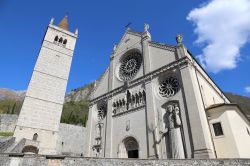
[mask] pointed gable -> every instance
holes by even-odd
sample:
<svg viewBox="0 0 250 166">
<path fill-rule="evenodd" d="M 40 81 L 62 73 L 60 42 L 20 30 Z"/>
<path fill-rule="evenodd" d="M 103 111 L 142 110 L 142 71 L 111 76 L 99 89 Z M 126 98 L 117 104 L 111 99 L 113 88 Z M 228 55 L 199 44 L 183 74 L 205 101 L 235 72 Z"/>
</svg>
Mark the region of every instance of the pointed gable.
<svg viewBox="0 0 250 166">
<path fill-rule="evenodd" d="M 111 58 L 112 58 L 113 70 L 111 74 L 112 74 L 113 80 L 112 85 L 112 89 L 114 89 L 124 85 L 124 80 L 120 79 L 118 74 L 119 68 L 121 64 L 121 61 L 125 55 L 128 55 L 128 52 L 137 52 L 141 54 L 142 56 L 142 43 L 141 45 L 142 37 L 142 33 L 139 32 L 135 32 L 129 29 L 125 32 L 119 43 L 116 47 Z M 142 64 L 138 71 L 135 75 L 131 80 L 135 79 L 142 76 L 143 74 L 143 66 Z"/>
<path fill-rule="evenodd" d="M 68 17 L 66 16 L 59 22 L 58 27 L 59 27 L 63 29 L 68 31 Z"/>
<path fill-rule="evenodd" d="M 128 49 L 137 44 L 140 44 L 141 40 L 142 34 L 141 32 L 135 32 L 130 29 L 128 29 L 125 33 L 121 39 L 119 43 L 116 47 L 115 51 L 115 55 L 118 54 L 122 53 L 123 51 L 123 53 Z"/>
</svg>

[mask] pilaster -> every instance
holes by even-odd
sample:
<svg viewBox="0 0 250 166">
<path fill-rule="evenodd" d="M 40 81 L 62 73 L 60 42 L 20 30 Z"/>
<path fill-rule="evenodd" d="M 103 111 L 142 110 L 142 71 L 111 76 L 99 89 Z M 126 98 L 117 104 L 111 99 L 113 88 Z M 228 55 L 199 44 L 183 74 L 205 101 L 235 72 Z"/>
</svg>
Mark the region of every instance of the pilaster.
<svg viewBox="0 0 250 166">
<path fill-rule="evenodd" d="M 202 100 L 201 95 L 199 90 L 199 86 L 197 81 L 195 73 L 195 69 L 190 65 L 187 65 L 187 66 L 180 69 L 180 71 L 182 79 L 182 83 L 185 95 L 187 107 L 187 110 L 189 118 L 190 127 L 193 143 L 193 151 L 194 149 L 193 156 L 195 158 L 215 158 L 214 150 L 213 146 L 210 132 L 205 111 Z"/>
</svg>

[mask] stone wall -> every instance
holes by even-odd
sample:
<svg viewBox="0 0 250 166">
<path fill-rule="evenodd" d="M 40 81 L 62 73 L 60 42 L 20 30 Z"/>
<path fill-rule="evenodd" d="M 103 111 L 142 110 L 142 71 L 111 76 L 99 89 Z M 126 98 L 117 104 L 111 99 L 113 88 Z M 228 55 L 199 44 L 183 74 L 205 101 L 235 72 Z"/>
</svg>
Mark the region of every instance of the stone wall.
<svg viewBox="0 0 250 166">
<path fill-rule="evenodd" d="M 4 152 L 14 143 L 15 139 L 14 137 L 0 137 L 0 153 L 3 153 Z"/>
<path fill-rule="evenodd" d="M 84 150 L 85 138 L 86 128 L 82 127 L 83 126 L 78 126 L 67 124 L 65 124 L 61 123 L 59 127 L 59 131 L 57 143 L 57 153 L 60 154 L 70 155 L 77 156 L 83 156 Z"/>
<path fill-rule="evenodd" d="M 35 165 L 43 166 L 72 166 L 70 165 L 79 166 L 86 165 L 91 166 L 89 165 L 102 166 L 156 166 L 154 165 L 161 166 L 205 166 L 242 166 L 250 166 L 250 159 L 233 159 L 207 160 L 203 159 L 199 160 L 198 159 L 194 160 L 156 160 L 122 159 L 104 159 L 76 157 L 53 156 L 31 155 L 21 155 L 23 154 L 16 155 L 0 154 L 0 166 L 37 166 Z"/>
<path fill-rule="evenodd" d="M 84 146 L 85 140 L 86 128 L 79 126 L 61 123 L 60 123 L 58 136 L 57 145 L 57 154 L 63 154 L 73 156 L 84 156 Z M 0 116 L 0 132 L 14 132 L 15 126 L 19 115 L 2 114 Z M 0 141 L 0 146 L 2 146 L 1 145 L 5 147 L 5 144 L 10 144 L 10 142 L 6 140 L 4 136 Z M 1 148 L 1 147 L 0 148 L 0 152 L 3 152 Z"/>
<path fill-rule="evenodd" d="M 14 132 L 15 127 L 18 117 L 18 115 L 8 114 L 0 114 L 0 132 Z"/>
</svg>

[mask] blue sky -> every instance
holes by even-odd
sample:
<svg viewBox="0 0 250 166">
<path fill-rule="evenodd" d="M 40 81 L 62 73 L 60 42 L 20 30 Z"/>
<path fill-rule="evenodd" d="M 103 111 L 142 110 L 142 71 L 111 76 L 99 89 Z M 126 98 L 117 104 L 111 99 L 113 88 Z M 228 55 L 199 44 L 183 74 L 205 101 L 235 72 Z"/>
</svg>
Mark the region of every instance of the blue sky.
<svg viewBox="0 0 250 166">
<path fill-rule="evenodd" d="M 156 0 L 152 1 L 146 0 L 137 1 L 129 0 L 124 1 L 110 0 L 103 1 L 99 0 L 86 1 L 78 0 L 63 1 L 61 0 L 45 0 L 41 1 L 27 0 L 18 1 L 8 0 L 0 0 L 0 34 L 1 38 L 0 43 L 0 87 L 18 90 L 26 90 L 30 79 L 46 28 L 51 18 L 54 17 L 57 24 L 67 12 L 68 15 L 70 30 L 73 31 L 77 28 L 79 29 L 79 35 L 73 60 L 67 90 L 73 89 L 95 80 L 104 72 L 109 63 L 109 57 L 113 47 L 113 44 L 118 43 L 125 31 L 125 25 L 132 21 L 131 28 L 137 31 L 143 31 L 143 24 L 147 22 L 150 26 L 150 32 L 154 41 L 162 42 L 170 44 L 175 44 L 175 37 L 178 32 L 184 34 L 184 43 L 191 53 L 195 55 L 206 68 L 210 75 L 223 91 L 236 93 L 241 95 L 250 96 L 250 77 L 249 79 L 250 53 L 249 37 L 250 31 L 250 0 L 215 0 L 211 1 L 191 0 L 187 1 L 179 0 Z"/>
</svg>

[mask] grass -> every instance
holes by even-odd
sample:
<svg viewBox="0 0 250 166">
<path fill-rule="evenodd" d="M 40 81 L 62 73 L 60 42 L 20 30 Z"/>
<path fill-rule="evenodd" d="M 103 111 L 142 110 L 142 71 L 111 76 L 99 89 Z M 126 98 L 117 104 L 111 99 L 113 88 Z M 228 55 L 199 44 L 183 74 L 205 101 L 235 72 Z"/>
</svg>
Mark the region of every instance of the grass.
<svg viewBox="0 0 250 166">
<path fill-rule="evenodd" d="M 13 136 L 14 132 L 0 132 L 0 136 L 6 137 Z"/>
</svg>

